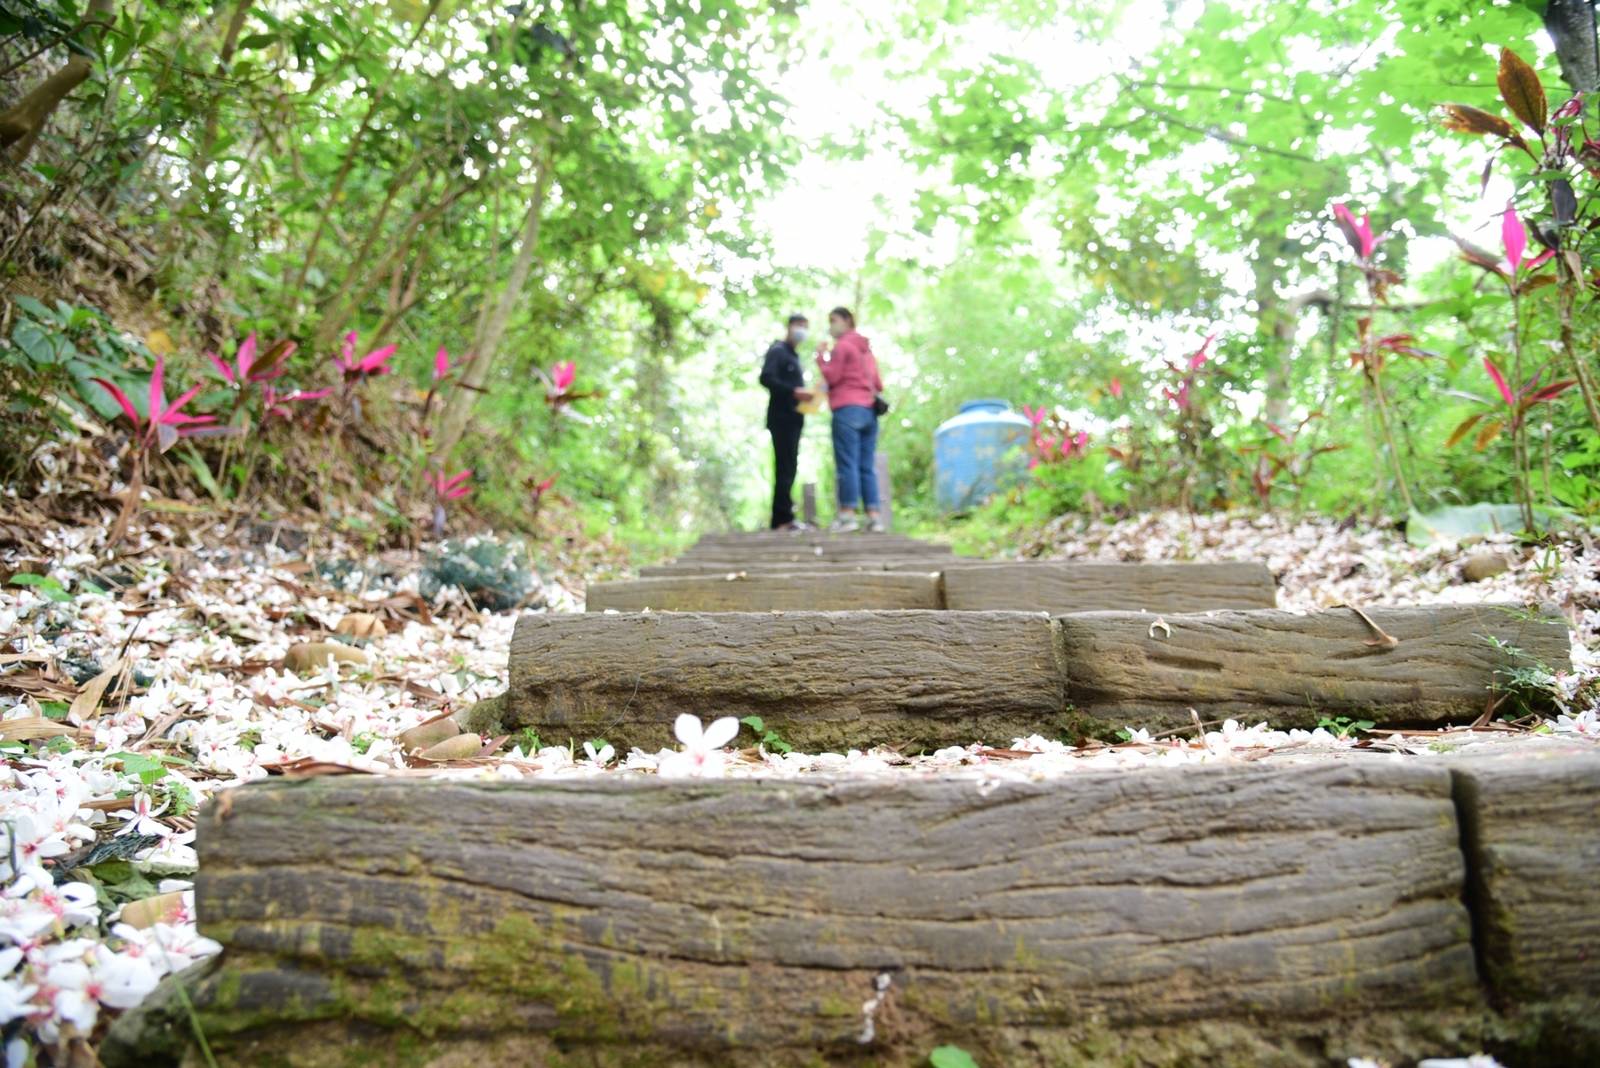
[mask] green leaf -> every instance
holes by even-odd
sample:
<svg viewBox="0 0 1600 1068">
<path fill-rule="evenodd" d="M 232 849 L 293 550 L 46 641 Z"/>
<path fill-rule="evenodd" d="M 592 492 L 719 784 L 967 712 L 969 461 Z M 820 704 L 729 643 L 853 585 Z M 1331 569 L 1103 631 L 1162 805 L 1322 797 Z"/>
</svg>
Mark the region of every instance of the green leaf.
<svg viewBox="0 0 1600 1068">
<path fill-rule="evenodd" d="M 109 896 L 110 903 L 114 904 L 147 898 L 155 895 L 159 891 L 149 880 L 128 861 L 108 861 L 96 865 L 90 870 L 103 891 Z"/>
<path fill-rule="evenodd" d="M 35 588 L 40 595 L 53 602 L 59 603 L 72 601 L 72 597 L 55 578 L 29 573 L 21 573 L 11 577 L 8 584 Z"/>
<path fill-rule="evenodd" d="M 765 732 L 765 726 L 763 718 L 754 714 L 741 719 L 740 722 L 758 734 Z"/>
<path fill-rule="evenodd" d="M 30 317 L 38 320 L 49 321 L 55 318 L 54 313 L 42 303 L 34 298 L 24 295 L 18 295 L 13 298 L 13 303 Z"/>
<path fill-rule="evenodd" d="M 1411 544 L 1420 547 L 1457 544 L 1466 537 L 1521 531 L 1522 522 L 1521 508 L 1514 504 L 1479 503 L 1472 505 L 1439 507 L 1427 513 L 1412 512 L 1406 524 L 1406 538 Z M 1535 525 L 1543 531 L 1573 521 L 1575 517 L 1563 510 L 1536 506 L 1534 510 Z"/>
<path fill-rule="evenodd" d="M 51 365 L 59 362 L 57 346 L 54 340 L 35 323 L 30 320 L 20 320 L 12 331 L 12 341 L 23 354 L 36 365 Z"/>
<path fill-rule="evenodd" d="M 124 751 L 112 754 L 107 759 L 121 761 L 124 772 L 137 775 L 144 784 L 154 784 L 167 774 L 167 770 L 161 760 L 147 756 Z"/>
<path fill-rule="evenodd" d="M 938 1047 L 931 1052 L 928 1059 L 932 1068 L 979 1068 L 977 1061 L 965 1050 L 957 1046 L 947 1045 Z"/>
<path fill-rule="evenodd" d="M 224 501 L 227 496 L 226 492 L 216 480 L 206 462 L 192 445 L 187 445 L 180 455 L 203 488 L 217 501 Z"/>
</svg>

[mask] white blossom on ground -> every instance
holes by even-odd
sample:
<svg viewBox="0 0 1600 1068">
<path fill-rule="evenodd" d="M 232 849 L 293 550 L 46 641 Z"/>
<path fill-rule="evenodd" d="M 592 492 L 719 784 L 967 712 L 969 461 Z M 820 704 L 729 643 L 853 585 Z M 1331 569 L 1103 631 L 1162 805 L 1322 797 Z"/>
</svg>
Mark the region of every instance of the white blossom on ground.
<svg viewBox="0 0 1600 1068">
<path fill-rule="evenodd" d="M 733 717 L 721 717 L 705 727 L 696 715 L 685 713 L 678 716 L 674 725 L 674 733 L 682 748 L 679 752 L 666 754 L 658 762 L 657 773 L 664 778 L 717 777 L 725 773 L 726 755 L 722 750 L 738 735 L 739 721 Z"/>
</svg>

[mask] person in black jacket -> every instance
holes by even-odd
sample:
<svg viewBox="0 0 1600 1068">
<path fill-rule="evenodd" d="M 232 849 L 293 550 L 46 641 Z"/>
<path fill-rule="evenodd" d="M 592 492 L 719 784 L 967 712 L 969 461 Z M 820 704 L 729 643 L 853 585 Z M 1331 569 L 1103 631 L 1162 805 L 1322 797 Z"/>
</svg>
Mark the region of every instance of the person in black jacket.
<svg viewBox="0 0 1600 1068">
<path fill-rule="evenodd" d="M 797 471 L 799 448 L 804 421 L 798 405 L 813 398 L 813 393 L 807 389 L 797 349 L 807 337 L 808 320 L 802 315 L 796 314 L 789 317 L 785 338 L 774 342 L 766 354 L 759 381 L 770 393 L 766 424 L 772 439 L 775 461 L 774 494 L 770 525 L 772 529 L 798 529 L 794 514 L 792 492 Z"/>
</svg>

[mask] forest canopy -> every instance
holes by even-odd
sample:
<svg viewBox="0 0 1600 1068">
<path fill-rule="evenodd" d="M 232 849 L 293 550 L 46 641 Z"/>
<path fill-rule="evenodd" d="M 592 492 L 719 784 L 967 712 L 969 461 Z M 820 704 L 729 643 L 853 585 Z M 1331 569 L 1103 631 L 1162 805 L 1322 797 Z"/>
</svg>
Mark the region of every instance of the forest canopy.
<svg viewBox="0 0 1600 1068">
<path fill-rule="evenodd" d="M 1592 516 L 1600 467 L 1593 226 L 1599 151 L 1592 9 L 1584 3 L 1164 2 L 645 2 L 141 3 L 0 0 L 5 336 L 0 373 L 9 411 L 0 477 L 38 489 L 48 484 L 50 444 L 68 427 L 121 426 L 124 477 L 225 501 L 269 491 L 275 504 L 338 512 L 341 487 L 360 486 L 401 539 L 463 507 L 493 522 L 527 527 L 556 498 L 591 525 L 643 539 L 757 519 L 768 473 L 755 371 L 789 311 L 855 306 L 896 401 L 884 437 L 902 510 L 931 517 L 932 431 L 966 399 L 999 396 L 1034 419 L 1028 483 L 996 506 L 1033 517 L 1154 507 L 1304 509 L 1398 517 L 1452 503 L 1501 502 L 1530 527 L 1554 515 Z M 173 394 L 200 387 L 172 423 L 150 409 L 158 365 Z M 801 465 L 811 478 L 823 468 L 819 435 Z"/>
</svg>

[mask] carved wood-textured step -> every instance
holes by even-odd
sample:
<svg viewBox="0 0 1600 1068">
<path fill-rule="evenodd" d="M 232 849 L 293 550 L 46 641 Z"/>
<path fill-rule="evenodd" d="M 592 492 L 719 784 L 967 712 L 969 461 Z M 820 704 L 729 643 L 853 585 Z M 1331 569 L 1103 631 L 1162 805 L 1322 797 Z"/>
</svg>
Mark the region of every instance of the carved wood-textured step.
<svg viewBox="0 0 1600 1068">
<path fill-rule="evenodd" d="M 687 613 L 528 615 L 518 621 L 510 644 L 510 684 L 504 699 L 466 713 L 465 723 L 493 730 L 480 716 L 495 715 L 502 726 L 533 726 L 547 737 L 605 737 L 616 743 L 653 748 L 672 743 L 671 725 L 679 713 L 768 717 L 792 744 L 810 749 L 849 747 L 867 741 L 911 745 L 1002 736 L 1054 720 L 1065 705 L 1055 626 L 1044 614 L 887 611 L 883 612 Z"/>
<path fill-rule="evenodd" d="M 822 566 L 776 571 L 744 565 L 735 570 L 703 575 L 654 572 L 635 587 L 627 583 L 590 584 L 590 610 L 747 611 L 810 609 L 823 610 L 920 608 L 1068 612 L 1122 609 L 1168 612 L 1273 607 L 1276 587 L 1265 565 L 1246 563 L 1167 564 L 1028 562 L 993 564 L 946 560 L 922 562 L 915 585 L 917 596 L 907 595 L 911 586 L 870 570 Z M 933 584 L 934 601 L 925 596 L 926 570 L 943 570 L 943 582 Z M 728 575 L 739 575 L 746 586 L 728 582 Z M 895 571 L 917 565 L 895 561 Z"/>
<path fill-rule="evenodd" d="M 1368 1053 L 1400 1055 L 1406 1046 L 1396 1013 L 1484 1012 L 1461 893 L 1463 862 L 1446 768 L 1375 760 L 1272 769 L 1252 765 L 1076 775 L 1052 781 L 985 783 L 980 775 L 924 780 L 670 782 L 619 777 L 520 784 L 430 783 L 351 777 L 250 785 L 200 813 L 198 899 L 200 929 L 227 947 L 220 971 L 192 988 L 201 1027 L 225 1065 L 342 1036 L 373 1054 L 404 1046 L 433 1056 L 492 1036 L 556 1037 L 567 1050 L 649 1047 L 671 1064 L 814 1064 L 820 1050 L 872 1052 L 875 1064 L 924 1064 L 933 1035 L 980 1050 L 1027 1038 L 1007 1064 L 1119 1064 L 1069 1052 L 1136 1025 L 1181 1027 L 1194 1064 L 1230 1021 L 1262 1033 L 1294 1020 L 1314 1020 L 1327 1041 L 1378 1020 Z M 1326 1064 L 1314 1053 L 1278 1064 Z"/>
<path fill-rule="evenodd" d="M 530 725 L 547 737 L 605 737 L 615 743 L 653 748 L 670 743 L 670 723 L 680 713 L 761 715 L 791 743 L 810 750 L 889 745 L 1005 744 L 1013 737 L 1071 729 L 1099 733 L 1128 724 L 1166 727 L 1189 722 L 1191 707 L 1205 719 L 1256 716 L 1280 726 L 1313 725 L 1324 715 L 1345 715 L 1389 725 L 1471 720 L 1485 708 L 1498 672 L 1537 661 L 1559 671 L 1570 663 L 1566 623 L 1553 611 L 1539 616 L 1511 606 L 1372 608 L 1368 615 L 1396 644 L 1390 647 L 1348 608 L 1309 614 L 1272 610 L 1157 615 L 1131 612 L 1084 613 L 1050 620 L 1041 614 L 938 611 L 529 615 L 519 620 L 511 643 L 508 694 L 463 713 L 466 727 L 487 732 Z"/>
<path fill-rule="evenodd" d="M 1570 635 L 1562 616 L 1550 609 L 1534 614 L 1514 604 L 1366 609 L 1379 634 L 1353 610 L 1342 608 L 1307 614 L 1276 610 L 1167 615 L 1159 625 L 1150 615 L 1114 612 L 1076 614 L 1059 618 L 1073 704 L 1101 718 L 1133 723 L 1177 724 L 1194 708 L 1206 719 L 1216 714 L 1265 717 L 1276 726 L 1313 725 L 1323 713 L 1364 716 L 1382 724 L 1426 723 L 1473 718 L 1485 708 L 1498 673 L 1537 662 L 1561 671 L 1570 665 Z M 1383 635 L 1398 641 L 1389 648 Z"/>
<path fill-rule="evenodd" d="M 1456 793 L 1473 873 L 1472 892 L 1477 908 L 1477 930 L 1488 979 L 1498 994 L 1521 1001 L 1577 997 L 1593 1008 L 1600 985 L 1600 911 L 1594 900 L 1600 867 L 1600 751 L 1463 761 L 1455 765 Z"/>
<path fill-rule="evenodd" d="M 942 609 L 941 578 L 936 570 L 928 572 L 859 572 L 748 574 L 733 578 L 725 576 L 680 576 L 588 584 L 586 595 L 587 611 L 637 612 L 642 610 L 715 612 L 740 611 Z"/>
<path fill-rule="evenodd" d="M 723 552 L 812 550 L 819 547 L 828 552 L 844 549 L 860 550 L 896 550 L 910 556 L 920 553 L 948 554 L 952 551 L 948 545 L 900 535 L 888 534 L 834 534 L 819 532 L 797 534 L 785 532 L 737 535 L 710 535 L 702 537 L 686 553 L 719 555 Z"/>
<path fill-rule="evenodd" d="M 1025 561 L 1012 563 L 949 562 L 944 569 L 945 607 L 952 610 L 1042 610 L 1056 614 L 1103 610 L 1182 612 L 1275 607 L 1277 586 L 1267 566 L 1258 563 L 1236 562 L 1159 564 Z"/>
<path fill-rule="evenodd" d="M 775 564 L 805 562 L 838 563 L 847 564 L 892 561 L 913 564 L 921 562 L 923 566 L 936 569 L 942 561 L 954 559 L 948 547 L 939 551 L 909 551 L 904 547 L 816 549 L 794 546 L 749 551 L 721 550 L 687 553 L 679 559 L 681 563 L 709 562 L 723 564 Z"/>
<path fill-rule="evenodd" d="M 746 559 L 693 559 L 640 567 L 638 573 L 643 578 L 702 575 L 752 574 L 821 573 L 856 573 L 868 571 L 899 570 L 925 571 L 943 569 L 951 558 L 907 557 L 903 556 L 883 557 L 871 556 L 852 560 L 827 559 L 814 557 L 796 560 L 761 561 Z"/>
</svg>

